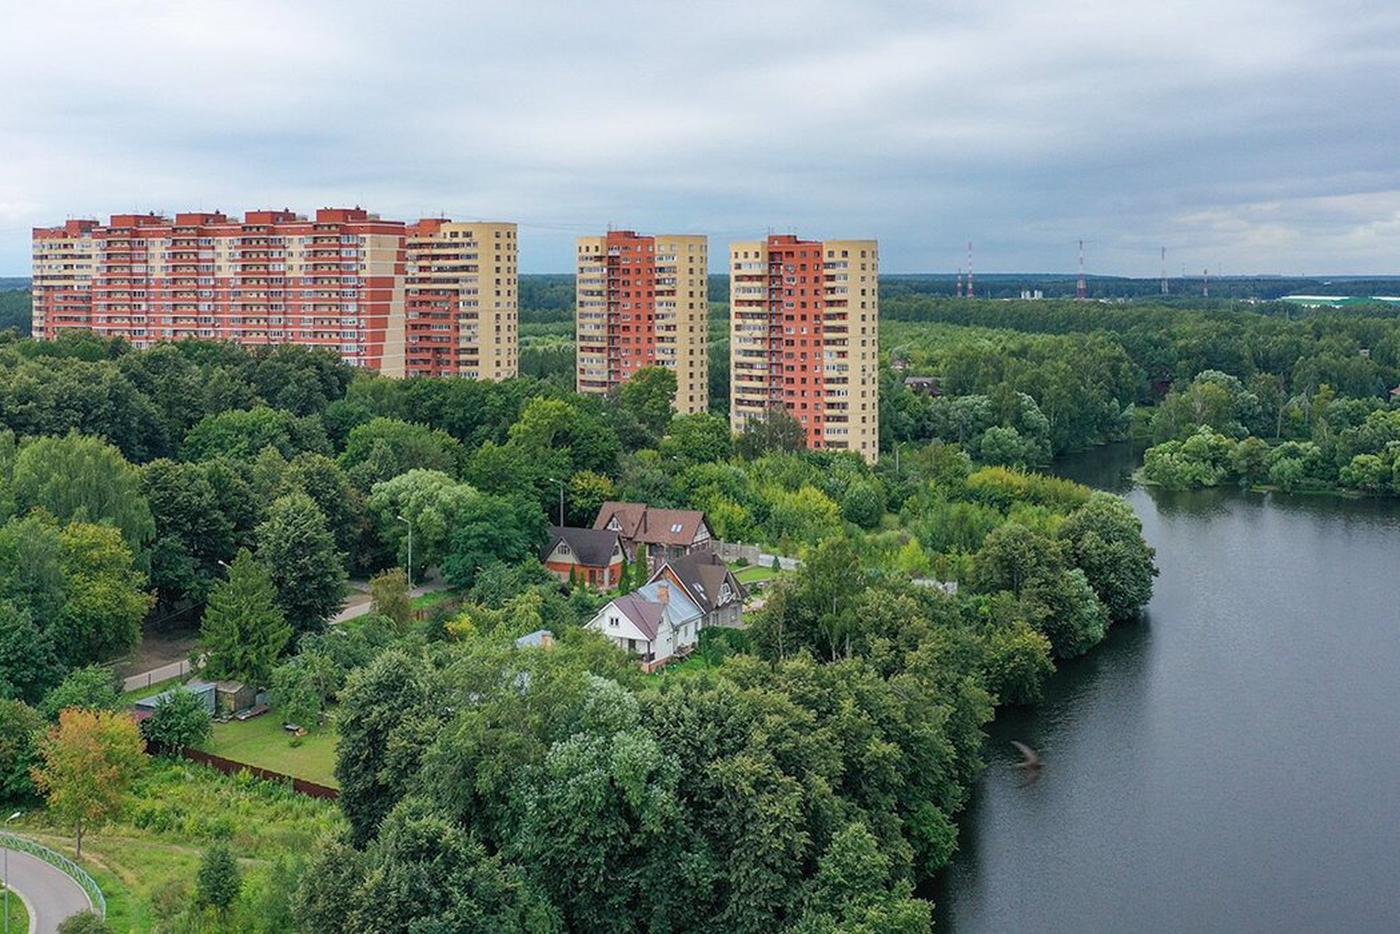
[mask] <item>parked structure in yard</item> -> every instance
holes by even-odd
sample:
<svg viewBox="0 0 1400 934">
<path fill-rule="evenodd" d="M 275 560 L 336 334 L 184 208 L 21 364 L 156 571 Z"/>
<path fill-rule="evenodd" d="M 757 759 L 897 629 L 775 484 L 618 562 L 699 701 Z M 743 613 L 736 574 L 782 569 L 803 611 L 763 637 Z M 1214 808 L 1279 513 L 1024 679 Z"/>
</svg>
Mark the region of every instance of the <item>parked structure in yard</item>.
<svg viewBox="0 0 1400 934">
<path fill-rule="evenodd" d="M 217 687 L 213 682 L 194 680 L 162 692 L 137 700 L 133 705 L 133 711 L 137 720 L 144 720 L 150 716 L 161 702 L 179 692 L 193 693 L 200 698 L 211 716 L 216 713 L 217 703 L 216 699 Z"/>
<path fill-rule="evenodd" d="M 231 681 L 220 681 L 215 683 L 216 691 L 216 709 L 219 714 L 224 715 L 233 714 L 253 707 L 256 703 L 257 693 L 255 688 L 241 682 Z"/>
<path fill-rule="evenodd" d="M 689 654 L 697 643 L 705 612 L 667 578 L 652 581 L 636 591 L 615 599 L 602 608 L 585 626 L 601 633 L 624 650 L 637 656 L 644 670 L 651 673 L 673 659 Z"/>
<path fill-rule="evenodd" d="M 702 235 L 640 235 L 633 231 L 615 230 L 604 235 L 577 239 L 576 315 L 576 386 L 579 393 L 601 394 L 626 381 L 640 368 L 658 366 L 673 369 L 677 379 L 675 410 L 689 414 L 708 411 L 708 275 L 707 238 Z"/>
<path fill-rule="evenodd" d="M 876 240 L 806 241 L 791 235 L 770 235 L 766 240 L 731 243 L 731 425 L 736 432 L 776 408 L 785 410 L 804 426 L 808 448 L 854 451 L 872 464 L 878 457 L 878 246 Z"/>
<path fill-rule="evenodd" d="M 697 552 L 710 552 L 715 538 L 703 511 L 654 508 L 642 503 L 608 501 L 601 506 L 593 526 L 595 530 L 607 529 L 618 534 L 631 560 L 645 559 L 649 570 L 655 571 L 663 560 Z"/>
<path fill-rule="evenodd" d="M 549 629 L 540 629 L 524 635 L 514 640 L 514 645 L 518 648 L 537 648 L 548 649 L 553 648 L 555 642 L 553 634 Z"/>
<path fill-rule="evenodd" d="M 703 612 L 701 629 L 717 626 L 736 628 L 743 627 L 743 604 L 747 594 L 745 586 L 721 559 L 712 553 L 698 552 L 692 554 L 666 559 L 652 576 L 652 581 L 666 580 L 682 590 Z"/>
<path fill-rule="evenodd" d="M 589 529 L 570 527 L 552 527 L 540 557 L 545 566 L 564 583 L 585 583 L 597 589 L 609 590 L 617 586 L 621 578 L 625 557 L 623 543 L 617 531 L 609 529 Z"/>
<path fill-rule="evenodd" d="M 938 377 L 930 376 L 909 376 L 904 379 L 904 385 L 913 392 L 931 397 L 941 396 L 941 390 Z"/>
</svg>

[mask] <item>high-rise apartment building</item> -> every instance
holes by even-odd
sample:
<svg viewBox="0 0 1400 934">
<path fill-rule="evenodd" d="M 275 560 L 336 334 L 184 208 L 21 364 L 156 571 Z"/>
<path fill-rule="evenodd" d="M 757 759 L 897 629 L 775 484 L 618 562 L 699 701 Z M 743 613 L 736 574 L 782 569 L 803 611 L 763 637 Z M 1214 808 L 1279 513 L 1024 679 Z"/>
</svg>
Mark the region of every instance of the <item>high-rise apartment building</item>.
<svg viewBox="0 0 1400 934">
<path fill-rule="evenodd" d="M 158 341 L 193 337 L 252 345 L 290 343 L 330 350 L 352 365 L 371 368 L 392 376 L 427 374 L 499 379 L 517 374 L 517 304 L 516 230 L 511 224 L 468 224 L 433 218 L 409 227 L 359 209 L 326 208 L 309 218 L 286 210 L 249 211 L 240 219 L 216 212 L 114 215 L 107 224 L 84 220 L 33 230 L 34 337 L 51 339 L 64 329 L 88 329 L 107 337 L 124 337 L 140 348 Z"/>
<path fill-rule="evenodd" d="M 699 235 L 640 235 L 632 231 L 610 231 L 604 236 L 578 239 L 576 293 L 577 388 L 580 393 L 601 394 L 624 382 L 641 367 L 664 366 L 674 370 L 677 378 L 676 411 L 689 414 L 708 410 L 708 317 L 707 238 Z"/>
<path fill-rule="evenodd" d="M 509 223 L 456 222 L 442 217 L 420 220 L 407 228 L 406 335 L 406 374 L 412 376 L 459 376 L 497 380 L 512 378 L 518 374 L 518 315 L 517 226 Z"/>
<path fill-rule="evenodd" d="M 876 240 L 806 241 L 790 235 L 775 235 L 761 241 L 731 243 L 731 425 L 737 431 L 772 408 L 783 408 L 805 427 L 808 447 L 855 451 L 871 463 L 878 458 L 878 249 Z"/>
<path fill-rule="evenodd" d="M 69 220 L 63 225 L 50 228 L 37 228 L 33 230 L 32 299 L 32 334 L 36 337 L 52 336 L 59 330 L 69 328 L 86 329 L 91 327 L 92 303 L 92 288 L 96 259 L 96 240 L 92 234 L 98 223 L 93 220 Z"/>
</svg>

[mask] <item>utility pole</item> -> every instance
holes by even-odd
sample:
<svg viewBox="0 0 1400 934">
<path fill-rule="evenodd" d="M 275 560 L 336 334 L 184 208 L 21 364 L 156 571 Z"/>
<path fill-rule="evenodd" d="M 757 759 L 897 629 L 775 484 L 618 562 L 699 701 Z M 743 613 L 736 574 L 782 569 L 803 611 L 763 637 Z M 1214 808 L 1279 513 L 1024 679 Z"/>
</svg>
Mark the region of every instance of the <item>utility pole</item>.
<svg viewBox="0 0 1400 934">
<path fill-rule="evenodd" d="M 4 902 L 3 906 L 4 918 L 4 934 L 9 934 L 10 927 L 9 920 L 10 915 L 9 910 L 10 888 L 8 873 L 8 846 L 4 851 Z M 6 825 L 21 816 L 22 811 L 16 811 L 5 820 Z"/>
<path fill-rule="evenodd" d="M 412 583 L 412 566 L 413 544 L 413 526 L 411 521 L 399 514 L 397 518 L 408 526 L 408 538 L 407 542 L 408 546 L 407 559 L 407 582 L 411 597 Z"/>
<path fill-rule="evenodd" d="M 548 478 L 550 482 L 559 484 L 559 500 L 558 523 L 560 527 L 564 527 L 565 491 L 565 486 L 564 481 L 556 478 Z"/>
<path fill-rule="evenodd" d="M 1082 239 L 1078 239 L 1078 254 L 1079 272 L 1076 290 L 1076 300 L 1087 300 L 1087 285 L 1085 273 L 1084 246 L 1085 241 Z"/>
</svg>

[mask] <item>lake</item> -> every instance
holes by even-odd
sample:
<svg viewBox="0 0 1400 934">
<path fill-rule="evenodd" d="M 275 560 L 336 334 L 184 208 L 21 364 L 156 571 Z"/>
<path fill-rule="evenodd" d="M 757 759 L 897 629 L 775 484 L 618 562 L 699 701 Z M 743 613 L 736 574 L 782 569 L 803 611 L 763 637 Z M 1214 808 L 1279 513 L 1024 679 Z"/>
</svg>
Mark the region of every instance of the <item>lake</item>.
<svg viewBox="0 0 1400 934">
<path fill-rule="evenodd" d="M 1058 473 L 1126 496 L 1139 514 L 1162 571 L 1143 621 L 1119 627 L 1090 656 L 1061 666 L 1042 705 L 1030 711 L 1002 710 L 990 731 L 986 769 L 963 820 L 959 855 L 935 886 L 938 928 L 963 934 L 1018 931 L 1400 931 L 1400 610 L 1396 581 L 1400 565 L 1400 508 L 1393 503 L 1222 490 L 1174 493 L 1136 486 L 1128 476 L 1137 458 L 1119 446 L 1057 464 Z M 1014 769 L 1013 738 L 1039 749 L 1046 763 L 1039 783 L 1024 785 Z"/>
</svg>

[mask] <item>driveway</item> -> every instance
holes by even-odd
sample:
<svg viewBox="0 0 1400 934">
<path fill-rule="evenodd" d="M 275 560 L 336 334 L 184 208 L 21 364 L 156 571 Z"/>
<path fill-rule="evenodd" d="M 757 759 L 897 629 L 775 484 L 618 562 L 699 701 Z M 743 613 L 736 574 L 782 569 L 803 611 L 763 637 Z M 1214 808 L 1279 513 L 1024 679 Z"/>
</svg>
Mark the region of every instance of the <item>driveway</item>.
<svg viewBox="0 0 1400 934">
<path fill-rule="evenodd" d="M 39 934 L 56 934 L 60 923 L 71 915 L 93 909 L 86 893 L 73 879 L 58 869 L 27 853 L 8 850 L 8 867 L 10 883 L 14 891 L 23 895 L 31 914 L 31 930 Z"/>
</svg>

